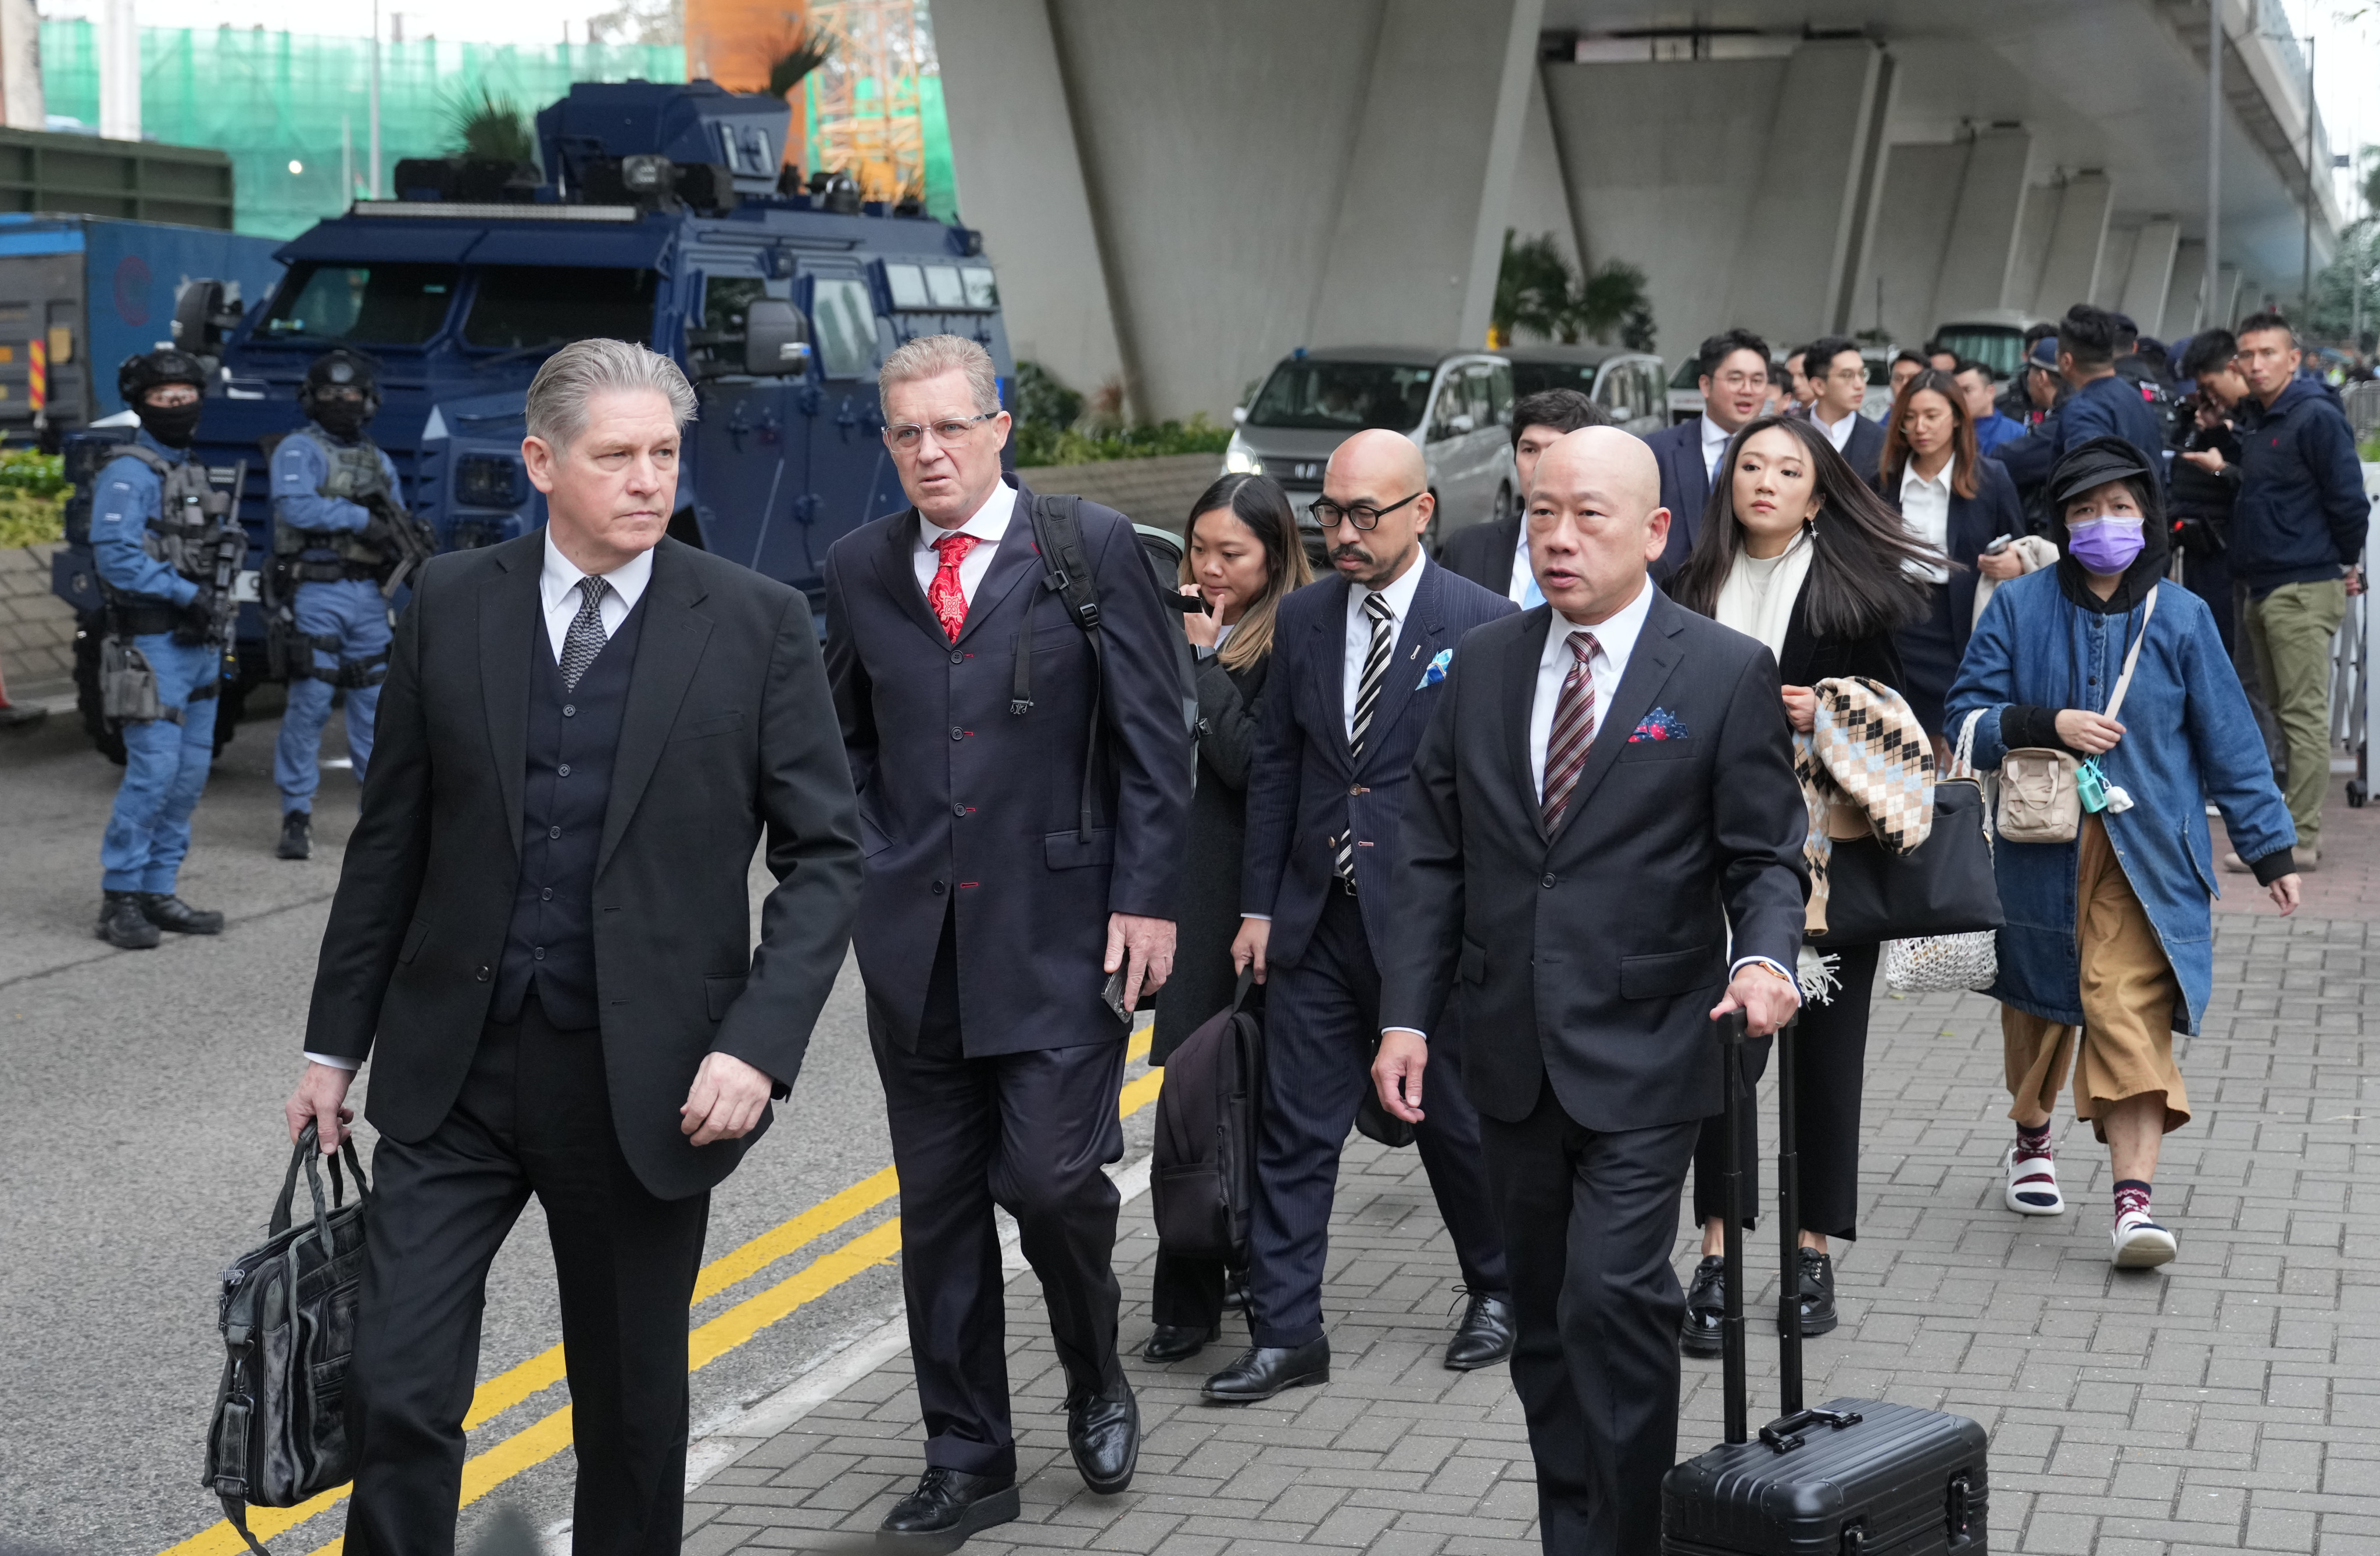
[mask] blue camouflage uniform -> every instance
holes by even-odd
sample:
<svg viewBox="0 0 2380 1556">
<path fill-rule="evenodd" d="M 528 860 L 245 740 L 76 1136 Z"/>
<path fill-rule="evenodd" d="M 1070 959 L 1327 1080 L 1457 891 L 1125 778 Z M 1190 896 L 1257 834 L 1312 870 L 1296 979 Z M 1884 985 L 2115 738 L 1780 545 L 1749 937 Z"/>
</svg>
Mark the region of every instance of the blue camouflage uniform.
<svg viewBox="0 0 2380 1556">
<path fill-rule="evenodd" d="M 190 838 L 190 817 L 207 781 L 212 753 L 223 653 L 218 644 L 183 645 L 169 631 L 139 633 L 130 640 L 152 669 L 164 718 L 123 726 L 127 766 L 103 839 L 103 890 L 173 894 Z M 96 482 L 91 525 L 91 549 L 99 577 L 129 605 L 187 605 L 198 593 L 198 584 L 177 573 L 143 546 L 163 498 L 161 477 L 145 464 L 121 454 L 102 468 Z M 135 441 L 171 464 L 182 464 L 188 454 L 164 446 L 142 429 Z"/>
<path fill-rule="evenodd" d="M 294 591 L 295 629 L 313 645 L 293 645 L 293 663 L 309 662 L 322 674 L 336 676 L 346 662 L 350 679 L 368 677 L 372 683 L 347 687 L 346 712 L 348 748 L 357 782 L 363 782 L 370 755 L 379 686 L 392 636 L 387 601 L 370 577 L 301 582 Z M 309 533 L 362 532 L 371 520 L 370 511 L 354 501 L 319 495 L 331 472 L 331 462 L 311 428 L 283 439 L 271 460 L 271 489 L 275 524 Z M 310 812 L 320 780 L 319 744 L 334 702 L 334 681 L 292 674 L 275 753 L 274 774 L 284 814 Z M 327 547 L 310 547 L 298 558 L 301 564 L 336 564 L 340 558 Z M 395 467 L 383 451 L 378 456 L 392 494 L 398 490 Z"/>
</svg>

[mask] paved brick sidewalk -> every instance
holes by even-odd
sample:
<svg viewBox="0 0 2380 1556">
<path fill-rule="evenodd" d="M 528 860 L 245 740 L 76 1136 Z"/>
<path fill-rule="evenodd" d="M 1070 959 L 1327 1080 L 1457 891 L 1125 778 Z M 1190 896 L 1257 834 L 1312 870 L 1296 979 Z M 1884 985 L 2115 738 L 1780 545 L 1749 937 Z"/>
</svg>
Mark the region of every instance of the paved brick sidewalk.
<svg viewBox="0 0 2380 1556">
<path fill-rule="evenodd" d="M 2380 804 L 2356 808 L 2346 803 L 2346 778 L 2334 774 L 2326 793 L 2322 818 L 2322 857 L 2318 870 L 2302 876 L 2302 911 L 2322 917 L 2363 918 L 2380 916 Z M 2217 912 L 2270 912 L 2269 904 L 2251 875 L 2220 872 L 2217 877 L 2225 895 L 2216 901 Z M 2215 859 L 2220 861 L 2229 847 L 2221 822 L 2210 818 Z"/>
<path fill-rule="evenodd" d="M 2366 996 L 2380 965 L 2365 922 L 2223 916 L 2217 923 L 2217 986 L 2208 1031 L 2183 1049 L 2196 1117 L 2168 1142 L 2156 1204 L 2181 1237 L 2181 1260 L 2157 1273 L 2109 1270 L 2107 1158 L 2070 1116 L 2061 1133 L 2071 1211 L 2056 1221 L 2023 1221 L 1999 1208 L 1996 1167 L 2006 1136 L 1997 1007 L 1975 995 L 1878 1000 L 1870 1055 L 1862 1240 L 1839 1258 L 1843 1328 L 1807 1347 L 1811 1398 L 1880 1397 L 1971 1414 L 1993 1432 L 1992 1550 L 2112 1556 L 2239 1550 L 2380 1554 L 2380 1202 L 2358 1151 L 2380 1140 Z M 1329 1273 L 1335 1380 L 1253 1409 L 1203 1406 L 1195 1389 L 1217 1353 L 1168 1369 L 1131 1362 L 1148 1431 L 1136 1486 L 1121 1498 L 1089 1497 L 1066 1459 L 1057 1376 L 1032 1276 L 1011 1283 L 1011 1357 L 1018 1404 L 1025 1519 L 971 1541 L 972 1551 L 1079 1550 L 1246 1556 L 1303 1545 L 1407 1556 L 1535 1552 L 1535 1489 L 1518 1409 L 1502 1369 L 1461 1377 L 1439 1367 L 1456 1272 L 1415 1156 L 1358 1142 L 1347 1152 Z M 718 1474 L 690 1498 L 687 1553 L 837 1548 L 871 1528 L 921 1467 L 906 1358 L 891 1362 Z M 1146 1199 L 1126 1207 L 1126 1342 L 1145 1338 L 1150 1236 Z M 1682 1448 L 1694 1452 L 1718 1436 L 1718 1364 L 1688 1361 Z M 1755 1416 L 1775 1402 L 1774 1340 L 1755 1337 Z M 1774 1268 L 1765 1231 L 1753 1266 Z"/>
</svg>

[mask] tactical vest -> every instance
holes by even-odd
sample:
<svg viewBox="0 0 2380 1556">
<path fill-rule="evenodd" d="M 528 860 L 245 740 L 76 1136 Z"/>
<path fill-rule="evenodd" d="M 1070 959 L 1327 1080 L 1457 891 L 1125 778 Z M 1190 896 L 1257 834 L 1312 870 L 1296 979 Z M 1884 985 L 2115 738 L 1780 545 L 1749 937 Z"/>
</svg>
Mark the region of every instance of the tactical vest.
<svg viewBox="0 0 2380 1556">
<path fill-rule="evenodd" d="M 232 494 L 215 489 L 203 465 L 193 460 L 172 463 L 139 442 L 122 445 L 121 452 L 140 462 L 160 476 L 162 487 L 158 513 L 151 518 L 143 540 L 143 550 L 185 578 L 202 584 L 213 581 L 215 555 L 225 529 L 232 524 Z"/>
<path fill-rule="evenodd" d="M 294 435 L 308 437 L 322 450 L 329 463 L 328 474 L 317 489 L 318 496 L 362 504 L 377 495 L 396 502 L 375 443 L 360 436 L 353 446 L 341 445 L 310 421 Z M 307 530 L 295 527 L 279 518 L 276 506 L 273 549 L 276 558 L 293 559 L 309 550 L 330 550 L 344 563 L 376 572 L 389 568 L 396 560 L 357 530 Z"/>
</svg>

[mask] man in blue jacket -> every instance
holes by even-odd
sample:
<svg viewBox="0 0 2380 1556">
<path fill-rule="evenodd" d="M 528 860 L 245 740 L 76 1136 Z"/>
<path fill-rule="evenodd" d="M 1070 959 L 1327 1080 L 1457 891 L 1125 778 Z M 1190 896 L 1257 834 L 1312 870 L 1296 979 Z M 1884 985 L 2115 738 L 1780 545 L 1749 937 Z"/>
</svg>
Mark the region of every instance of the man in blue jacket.
<svg viewBox="0 0 2380 1556">
<path fill-rule="evenodd" d="M 2137 448 L 2162 492 L 2165 468 L 2163 430 L 2137 385 L 2116 371 L 2119 317 L 2085 303 L 2070 307 L 2058 327 L 2058 372 L 2073 392 L 2031 435 L 2001 444 L 1997 452 L 2022 492 L 2033 493 L 2046 480 L 2050 470 L 2066 451 L 2103 435 L 2121 438 Z"/>
<path fill-rule="evenodd" d="M 2244 625 L 2264 692 L 2283 733 L 2289 756 L 2285 793 L 2298 834 L 2297 859 L 2302 871 L 2318 867 L 2322 801 L 2330 777 L 2330 650 L 2350 592 L 2362 592 L 2359 566 L 2371 513 L 2351 430 L 2337 402 L 2320 382 L 2299 376 L 2302 356 L 2287 319 L 2270 311 L 2251 317 L 2239 328 L 2237 367 L 2261 413 L 2241 433 L 2240 489 L 2231 515 L 2229 555 L 2233 575 L 2248 587 Z M 2248 867 L 2232 854 L 2224 866 L 2238 873 Z"/>
</svg>

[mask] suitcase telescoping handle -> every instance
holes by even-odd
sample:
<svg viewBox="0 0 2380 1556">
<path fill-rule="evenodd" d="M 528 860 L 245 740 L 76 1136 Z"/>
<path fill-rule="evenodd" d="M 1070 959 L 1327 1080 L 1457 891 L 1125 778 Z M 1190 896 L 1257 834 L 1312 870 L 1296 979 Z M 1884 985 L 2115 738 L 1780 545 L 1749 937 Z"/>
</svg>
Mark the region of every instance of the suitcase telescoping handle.
<svg viewBox="0 0 2380 1556">
<path fill-rule="evenodd" d="M 1802 1445 L 1806 1428 L 1822 1425 L 1839 1429 L 1862 1420 L 1857 1413 L 1805 1408 L 1798 1304 L 1799 1231 L 1798 1156 L 1793 1106 L 1798 1014 L 1775 1034 L 1779 1112 L 1777 1166 L 1780 1268 L 1778 1321 L 1782 1416 L 1760 1429 L 1760 1441 L 1779 1454 Z M 1745 1013 L 1736 1010 L 1718 1021 L 1724 1072 L 1722 1204 L 1725 1208 L 1722 1342 L 1725 1442 L 1739 1445 L 1749 1441 L 1744 1321 L 1742 1294 L 1743 1204 L 1741 1123 L 1752 1101 L 1742 1062 L 1747 1028 Z"/>
</svg>

